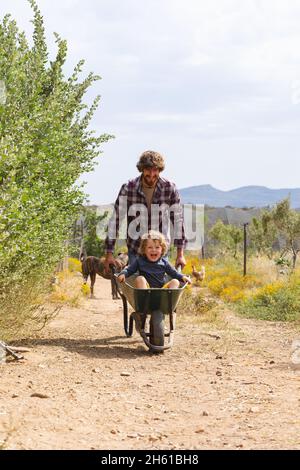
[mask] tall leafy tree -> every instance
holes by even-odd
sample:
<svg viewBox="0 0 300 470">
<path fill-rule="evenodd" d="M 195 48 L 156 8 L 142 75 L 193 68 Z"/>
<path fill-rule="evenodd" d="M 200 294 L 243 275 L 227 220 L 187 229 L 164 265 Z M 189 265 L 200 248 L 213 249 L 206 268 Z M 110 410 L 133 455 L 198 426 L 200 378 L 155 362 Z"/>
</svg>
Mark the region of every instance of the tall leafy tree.
<svg viewBox="0 0 300 470">
<path fill-rule="evenodd" d="M 90 207 L 86 207 L 83 212 L 84 220 L 84 235 L 83 239 L 84 249 L 85 253 L 89 256 L 94 256 L 99 257 L 103 255 L 105 249 L 104 244 L 104 240 L 100 239 L 97 234 L 97 227 L 100 222 L 107 218 L 107 212 L 102 215 L 98 215 L 96 210 Z"/>
<path fill-rule="evenodd" d="M 238 250 L 241 243 L 243 239 L 243 232 L 241 228 L 233 225 L 228 224 L 224 224 L 221 220 L 218 220 L 213 227 L 209 230 L 209 236 L 218 243 L 221 254 L 231 253 L 235 259 L 237 256 Z"/>
<path fill-rule="evenodd" d="M 264 210 L 261 214 L 259 218 L 254 217 L 252 220 L 249 228 L 251 244 L 252 248 L 257 252 L 258 255 L 266 254 L 271 260 L 273 253 L 273 247 L 278 237 L 278 230 L 274 222 L 273 217 L 271 211 Z"/>
<path fill-rule="evenodd" d="M 111 137 L 107 134 L 97 135 L 88 127 L 101 97 L 96 97 L 89 108 L 83 102 L 85 93 L 99 77 L 90 72 L 85 79 L 79 79 L 85 61 L 79 60 L 71 76 L 65 77 L 63 70 L 67 57 L 67 43 L 56 33 L 57 55 L 50 63 L 45 36 L 43 18 L 35 0 L 28 0 L 33 11 L 33 43 L 31 47 L 24 33 L 19 30 L 16 22 L 9 15 L 5 16 L 0 24 L 0 82 L 5 88 L 5 98 L 0 100 L 0 307 L 0 316 L 4 315 L 1 302 L 7 305 L 10 299 L 16 299 L 16 291 L 21 297 L 28 283 L 40 283 L 47 277 L 63 254 L 64 242 L 68 237 L 71 224 L 77 216 L 84 200 L 83 188 L 77 182 L 80 175 L 94 168 L 95 158 L 100 154 L 100 145 Z"/>
<path fill-rule="evenodd" d="M 274 208 L 272 212 L 272 216 L 275 224 L 278 229 L 284 244 L 283 254 L 289 252 L 292 256 L 293 264 L 293 268 L 295 268 L 297 260 L 298 255 L 300 251 L 300 214 L 294 210 L 290 206 L 290 200 L 291 199 L 287 198 L 278 203 Z"/>
</svg>

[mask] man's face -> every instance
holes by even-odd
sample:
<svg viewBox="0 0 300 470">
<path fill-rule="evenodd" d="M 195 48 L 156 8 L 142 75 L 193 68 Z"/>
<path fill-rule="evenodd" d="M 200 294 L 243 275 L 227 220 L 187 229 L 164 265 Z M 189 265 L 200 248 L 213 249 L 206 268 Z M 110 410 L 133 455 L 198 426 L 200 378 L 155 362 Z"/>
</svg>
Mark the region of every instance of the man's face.
<svg viewBox="0 0 300 470">
<path fill-rule="evenodd" d="M 151 167 L 147 168 L 144 168 L 143 171 L 143 179 L 147 186 L 154 187 L 157 182 L 159 177 L 159 173 L 160 173 L 159 169 L 155 167 Z"/>
</svg>

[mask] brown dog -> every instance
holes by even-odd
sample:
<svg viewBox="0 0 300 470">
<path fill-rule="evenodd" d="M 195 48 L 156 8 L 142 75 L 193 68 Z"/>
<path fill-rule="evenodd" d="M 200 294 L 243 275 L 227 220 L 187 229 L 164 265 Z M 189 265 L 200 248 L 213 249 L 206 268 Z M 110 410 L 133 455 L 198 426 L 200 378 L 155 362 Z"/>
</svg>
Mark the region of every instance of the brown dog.
<svg viewBox="0 0 300 470">
<path fill-rule="evenodd" d="M 106 279 L 111 280 L 112 298 L 117 299 L 119 298 L 117 290 L 116 283 L 113 273 L 111 271 L 107 274 L 104 269 L 105 257 L 99 258 L 92 256 L 85 257 L 82 254 L 81 258 L 82 272 L 85 284 L 86 284 L 89 276 L 91 281 L 91 298 L 94 298 L 94 286 L 97 274 Z M 128 265 L 128 255 L 125 253 L 119 253 L 115 259 L 116 267 L 116 272 L 119 272 Z"/>
</svg>

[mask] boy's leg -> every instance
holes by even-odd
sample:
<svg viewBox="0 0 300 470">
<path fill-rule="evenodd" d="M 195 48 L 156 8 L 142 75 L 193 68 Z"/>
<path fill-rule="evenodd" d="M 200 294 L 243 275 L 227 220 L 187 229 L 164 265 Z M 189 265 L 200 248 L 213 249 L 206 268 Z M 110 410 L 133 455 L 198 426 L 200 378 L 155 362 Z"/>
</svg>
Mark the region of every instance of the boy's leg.
<svg viewBox="0 0 300 470">
<path fill-rule="evenodd" d="M 135 280 L 135 284 L 136 288 L 141 289 L 145 289 L 149 288 L 149 286 L 144 276 L 138 276 Z"/>
<path fill-rule="evenodd" d="M 165 288 L 174 289 L 179 288 L 180 282 L 179 284 L 179 280 L 175 279 L 172 279 L 172 280 L 168 282 L 168 283 L 163 286 Z"/>
<path fill-rule="evenodd" d="M 140 333 L 142 328 L 143 320 L 145 320 L 145 315 L 138 312 L 133 312 L 133 314 L 132 314 L 135 321 L 135 324 L 136 330 L 139 334 Z M 144 276 L 137 276 L 134 282 L 137 289 L 145 289 L 149 288 L 149 286 Z"/>
</svg>

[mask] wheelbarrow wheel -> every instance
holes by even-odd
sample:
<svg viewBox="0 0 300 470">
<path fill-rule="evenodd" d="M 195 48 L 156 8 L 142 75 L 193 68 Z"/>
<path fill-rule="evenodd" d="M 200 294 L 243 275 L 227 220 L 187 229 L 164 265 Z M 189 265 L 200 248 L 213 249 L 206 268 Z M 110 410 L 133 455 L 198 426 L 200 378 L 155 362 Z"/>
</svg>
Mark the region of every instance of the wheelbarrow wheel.
<svg viewBox="0 0 300 470">
<path fill-rule="evenodd" d="M 155 346 L 164 346 L 164 338 L 165 340 L 164 331 L 164 314 L 160 311 L 155 311 L 151 313 L 150 324 L 150 343 Z"/>
</svg>

